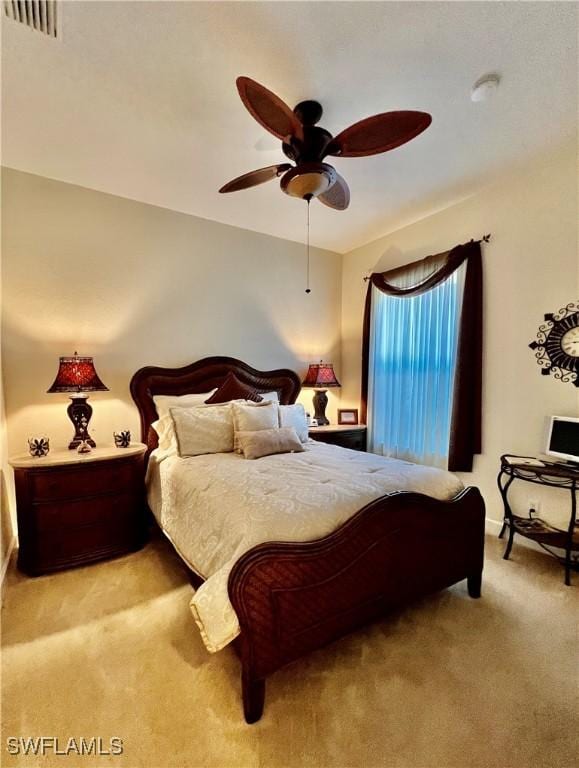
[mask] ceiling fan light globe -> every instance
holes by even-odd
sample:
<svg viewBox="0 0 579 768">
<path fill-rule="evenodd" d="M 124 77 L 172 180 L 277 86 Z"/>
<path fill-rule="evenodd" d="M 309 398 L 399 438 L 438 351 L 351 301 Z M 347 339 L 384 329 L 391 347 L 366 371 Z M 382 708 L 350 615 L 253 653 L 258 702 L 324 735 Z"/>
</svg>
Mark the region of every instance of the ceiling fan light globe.
<svg viewBox="0 0 579 768">
<path fill-rule="evenodd" d="M 325 174 L 315 173 L 306 173 L 306 174 L 295 176 L 288 184 L 286 191 L 289 195 L 304 199 L 308 196 L 316 197 L 328 190 L 331 183 Z"/>
<path fill-rule="evenodd" d="M 309 163 L 293 168 L 284 175 L 281 181 L 280 185 L 282 189 L 286 194 L 302 199 L 310 199 L 323 194 L 328 191 L 335 182 L 337 177 L 334 169 L 329 165 L 322 163 Z"/>
</svg>

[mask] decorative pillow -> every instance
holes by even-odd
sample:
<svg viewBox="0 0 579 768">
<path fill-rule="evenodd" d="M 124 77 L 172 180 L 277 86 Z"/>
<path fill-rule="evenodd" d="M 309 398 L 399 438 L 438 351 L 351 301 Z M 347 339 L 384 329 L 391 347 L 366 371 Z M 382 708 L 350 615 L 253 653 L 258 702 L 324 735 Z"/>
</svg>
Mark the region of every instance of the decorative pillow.
<svg viewBox="0 0 579 768">
<path fill-rule="evenodd" d="M 213 453 L 224 453 L 233 451 L 233 422 L 230 404 L 221 406 L 193 408 L 171 408 L 171 415 L 174 422 L 178 448 L 180 456 L 194 456 Z"/>
<path fill-rule="evenodd" d="M 206 400 L 212 396 L 218 390 L 214 389 L 208 392 L 199 394 L 173 395 L 154 395 L 153 400 L 159 419 L 160 420 L 169 415 L 170 408 L 175 407 L 195 407 L 204 404 Z"/>
<path fill-rule="evenodd" d="M 239 431 L 256 431 L 268 429 L 279 429 L 278 404 L 270 401 L 260 403 L 238 402 L 232 403 L 232 407 L 234 430 L 236 434 Z M 234 450 L 241 453 L 235 437 L 234 444 Z"/>
<path fill-rule="evenodd" d="M 279 427 L 278 404 L 271 401 L 266 401 L 261 403 L 245 402 L 233 402 L 231 405 L 233 417 L 234 431 L 256 431 L 264 429 L 274 429 Z"/>
<path fill-rule="evenodd" d="M 279 427 L 293 427 L 302 443 L 308 442 L 308 425 L 304 406 L 299 403 L 291 405 L 279 405 Z"/>
<path fill-rule="evenodd" d="M 218 388 L 204 403 L 215 404 L 229 402 L 233 400 L 248 400 L 256 402 L 261 402 L 262 398 L 254 388 L 240 381 L 233 372 L 229 372 L 222 384 Z"/>
<path fill-rule="evenodd" d="M 267 429 L 255 431 L 246 431 L 236 432 L 236 437 L 238 441 L 240 449 L 243 454 L 245 459 L 257 459 L 264 456 L 292 452 L 302 452 L 305 450 L 301 443 L 295 430 L 292 426 L 283 428 Z"/>
<path fill-rule="evenodd" d="M 151 426 L 158 435 L 158 446 L 159 450 L 168 454 L 174 454 L 178 453 L 178 449 L 173 420 L 170 413 L 170 407 L 196 407 L 203 406 L 206 399 L 212 395 L 217 389 L 214 389 L 208 392 L 199 394 L 173 395 L 154 395 L 153 400 L 159 417 L 157 421 L 153 422 Z"/>
</svg>

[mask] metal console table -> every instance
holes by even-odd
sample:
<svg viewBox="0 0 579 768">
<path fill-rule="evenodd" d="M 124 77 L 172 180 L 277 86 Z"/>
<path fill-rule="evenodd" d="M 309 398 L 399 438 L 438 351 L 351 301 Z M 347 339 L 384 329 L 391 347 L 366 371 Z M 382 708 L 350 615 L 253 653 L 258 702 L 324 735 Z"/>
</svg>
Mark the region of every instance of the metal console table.
<svg viewBox="0 0 579 768">
<path fill-rule="evenodd" d="M 579 528 L 577 520 L 577 491 L 579 487 L 579 467 L 545 462 L 534 457 L 525 457 L 506 454 L 501 457 L 501 465 L 497 481 L 504 505 L 504 519 L 499 538 L 502 538 L 508 527 L 509 537 L 503 559 L 508 559 L 511 551 L 515 532 L 535 541 L 565 566 L 565 585 L 570 586 L 570 569 L 579 570 L 579 560 L 572 554 L 579 551 Z M 556 528 L 540 518 L 522 517 L 513 514 L 508 499 L 508 490 L 515 479 L 546 486 L 568 489 L 571 497 L 571 506 L 569 524 L 567 530 Z M 564 558 L 552 551 L 552 547 L 566 551 Z"/>
</svg>

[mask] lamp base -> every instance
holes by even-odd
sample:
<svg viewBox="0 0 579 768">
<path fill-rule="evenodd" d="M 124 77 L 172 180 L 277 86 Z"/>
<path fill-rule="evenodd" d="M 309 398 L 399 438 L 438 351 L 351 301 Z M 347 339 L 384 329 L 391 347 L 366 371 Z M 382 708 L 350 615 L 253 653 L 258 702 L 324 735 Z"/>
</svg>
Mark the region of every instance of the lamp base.
<svg viewBox="0 0 579 768">
<path fill-rule="evenodd" d="M 68 447 L 70 449 L 76 449 L 84 440 L 93 448 L 97 446 L 88 433 L 88 425 L 92 415 L 93 409 L 88 403 L 88 395 L 79 393 L 71 396 L 71 403 L 67 409 L 68 416 L 72 422 L 75 429 L 75 434 Z"/>
<path fill-rule="evenodd" d="M 330 423 L 325 414 L 325 410 L 328 402 L 327 393 L 326 395 L 327 390 L 316 390 L 313 397 L 314 413 L 318 426 L 325 426 L 330 424 Z"/>
</svg>

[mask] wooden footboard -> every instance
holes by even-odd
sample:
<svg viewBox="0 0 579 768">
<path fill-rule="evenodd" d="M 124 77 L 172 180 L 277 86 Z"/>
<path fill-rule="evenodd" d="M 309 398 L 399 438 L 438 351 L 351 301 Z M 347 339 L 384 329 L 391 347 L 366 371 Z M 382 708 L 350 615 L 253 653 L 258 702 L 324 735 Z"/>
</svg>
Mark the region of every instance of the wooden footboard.
<svg viewBox="0 0 579 768">
<path fill-rule="evenodd" d="M 237 646 L 241 658 L 244 714 L 248 724 L 259 720 L 263 710 L 266 677 L 282 666 L 368 622 L 392 608 L 467 578 L 471 597 L 479 597 L 483 562 L 484 538 L 484 502 L 478 489 L 470 487 L 449 502 L 442 502 L 421 494 L 402 492 L 390 494 L 366 506 L 332 534 L 310 543 L 269 542 L 254 548 L 240 558 L 229 576 L 229 596 L 240 622 L 241 632 Z"/>
</svg>

